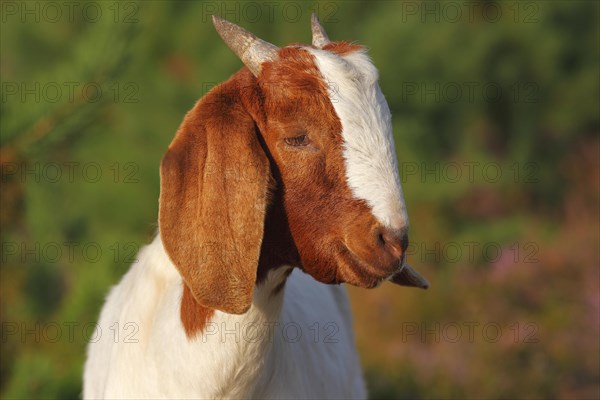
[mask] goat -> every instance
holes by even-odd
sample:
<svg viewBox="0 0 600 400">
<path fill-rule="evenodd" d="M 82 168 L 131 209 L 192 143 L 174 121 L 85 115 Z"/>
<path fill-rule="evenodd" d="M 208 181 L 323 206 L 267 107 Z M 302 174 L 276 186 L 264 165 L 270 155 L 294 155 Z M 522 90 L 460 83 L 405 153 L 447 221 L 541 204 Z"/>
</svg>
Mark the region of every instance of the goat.
<svg viewBox="0 0 600 400">
<path fill-rule="evenodd" d="M 155 240 L 141 251 L 137 262 L 111 291 L 101 313 L 94 342 L 89 344 L 84 374 L 83 398 L 366 398 L 366 389 L 354 342 L 349 304 L 343 282 L 365 288 L 375 287 L 386 280 L 402 285 L 427 288 L 427 281 L 406 264 L 408 218 L 400 183 L 389 109 L 378 85 L 378 73 L 362 46 L 345 42 L 331 42 L 314 14 L 312 18 L 313 45 L 292 45 L 281 48 L 260 39 L 238 26 L 214 16 L 212 21 L 223 40 L 241 59 L 246 66 L 202 97 L 184 119 L 160 164 L 159 230 Z M 135 329 L 129 340 L 107 334 L 112 330 L 126 327 Z"/>
</svg>

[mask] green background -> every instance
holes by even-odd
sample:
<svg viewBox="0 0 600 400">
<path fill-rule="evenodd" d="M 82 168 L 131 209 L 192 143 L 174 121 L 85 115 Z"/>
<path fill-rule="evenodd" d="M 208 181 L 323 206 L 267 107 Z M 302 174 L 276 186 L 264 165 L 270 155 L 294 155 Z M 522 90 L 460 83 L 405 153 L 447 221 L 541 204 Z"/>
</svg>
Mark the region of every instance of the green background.
<svg viewBox="0 0 600 400">
<path fill-rule="evenodd" d="M 373 398 L 598 398 L 600 391 L 599 213 L 599 7 L 596 1 L 420 2 L 415 1 L 323 2 L 69 2 L 3 2 L 1 6 L 1 58 L 2 101 L 0 114 L 1 212 L 1 315 L 2 328 L 0 390 L 3 398 L 71 398 L 79 396 L 86 344 L 108 288 L 124 274 L 139 248 L 150 240 L 156 228 L 159 161 L 185 113 L 203 93 L 238 70 L 242 64 L 220 40 L 209 20 L 213 12 L 241 25 L 277 45 L 310 41 L 310 12 L 317 11 L 332 40 L 355 40 L 367 46 L 381 77 L 379 82 L 391 108 L 404 192 L 411 221 L 410 263 L 432 282 L 427 292 L 387 285 L 375 290 L 350 289 L 359 349 Z"/>
</svg>

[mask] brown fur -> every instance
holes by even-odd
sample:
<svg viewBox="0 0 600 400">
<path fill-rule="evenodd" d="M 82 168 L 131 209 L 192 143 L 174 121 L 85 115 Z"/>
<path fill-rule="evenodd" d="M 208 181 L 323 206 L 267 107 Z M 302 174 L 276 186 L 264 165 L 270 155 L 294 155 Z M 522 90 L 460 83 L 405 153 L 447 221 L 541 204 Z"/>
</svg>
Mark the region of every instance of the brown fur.
<svg viewBox="0 0 600 400">
<path fill-rule="evenodd" d="M 347 41 L 340 41 L 338 42 L 331 42 L 323 47 L 323 51 L 324 50 L 330 51 L 337 54 L 342 55 L 354 52 L 360 50 L 364 50 L 364 46 L 360 45 Z"/>
<path fill-rule="evenodd" d="M 327 88 L 309 52 L 296 47 L 280 48 L 278 61 L 264 63 L 258 80 L 245 68 L 201 99 L 185 118 L 161 164 L 160 230 L 167 253 L 182 275 L 185 285 L 181 309 L 181 320 L 189 337 L 201 331 L 215 309 L 231 313 L 244 313 L 250 305 L 254 286 L 262 283 L 271 269 L 286 265 L 298 265 L 317 280 L 326 283 L 348 282 L 361 287 L 372 287 L 398 267 L 398 257 L 380 242 L 381 228 L 364 201 L 353 198 L 347 185 L 342 150 L 341 123 L 329 98 Z M 340 55 L 357 50 L 360 46 L 343 42 L 329 44 L 325 48 Z M 289 147 L 283 139 L 307 134 L 312 142 L 304 148 Z"/>
<path fill-rule="evenodd" d="M 197 301 L 204 306 L 238 314 L 246 311 L 251 304 L 263 232 L 269 175 L 269 164 L 258 140 L 256 123 L 239 97 L 253 95 L 244 88 L 252 88 L 251 80 L 247 85 L 243 80 L 249 74 L 242 74 L 219 86 L 198 102 L 185 118 L 161 163 L 161 187 L 159 213 L 159 226 L 165 249 Z"/>
<path fill-rule="evenodd" d="M 214 309 L 202 306 L 194 298 L 188 286 L 184 283 L 180 311 L 180 318 L 187 336 L 192 337 L 198 332 L 202 332 L 207 323 L 214 314 Z"/>
</svg>

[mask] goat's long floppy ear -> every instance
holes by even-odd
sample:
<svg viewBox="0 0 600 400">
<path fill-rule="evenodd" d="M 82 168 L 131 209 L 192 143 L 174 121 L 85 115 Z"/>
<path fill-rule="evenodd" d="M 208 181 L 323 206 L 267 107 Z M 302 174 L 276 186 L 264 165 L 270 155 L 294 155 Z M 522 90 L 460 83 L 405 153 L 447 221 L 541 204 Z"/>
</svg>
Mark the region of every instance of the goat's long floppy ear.
<svg viewBox="0 0 600 400">
<path fill-rule="evenodd" d="M 209 92 L 188 114 L 162 160 L 160 169 L 161 185 L 159 208 L 159 229 L 165 249 L 197 302 L 203 306 L 235 314 L 245 313 L 251 304 L 263 234 L 269 177 L 269 162 L 259 142 L 258 129 L 253 119 L 243 106 L 238 89 L 249 84 L 237 82 L 234 78 Z"/>
</svg>

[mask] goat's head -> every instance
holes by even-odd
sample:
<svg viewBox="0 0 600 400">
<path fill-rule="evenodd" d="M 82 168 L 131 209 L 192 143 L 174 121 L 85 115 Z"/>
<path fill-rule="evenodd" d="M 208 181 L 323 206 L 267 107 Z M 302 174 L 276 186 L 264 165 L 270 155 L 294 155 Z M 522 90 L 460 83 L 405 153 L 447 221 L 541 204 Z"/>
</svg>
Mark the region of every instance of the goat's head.
<svg viewBox="0 0 600 400">
<path fill-rule="evenodd" d="M 250 304 L 259 261 L 268 257 L 272 264 L 299 263 L 303 270 L 325 284 L 346 282 L 362 287 L 373 287 L 385 280 L 409 286 L 427 287 L 427 281 L 405 264 L 409 223 L 400 183 L 392 133 L 390 111 L 378 85 L 378 74 L 363 47 L 345 42 L 331 42 L 313 14 L 313 46 L 295 45 L 279 48 L 220 18 L 213 18 L 217 31 L 247 67 L 205 96 L 186 117 L 161 164 L 160 230 L 165 248 L 197 301 L 205 306 L 233 313 L 243 313 Z"/>
</svg>

